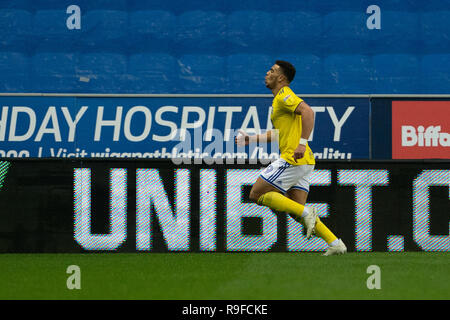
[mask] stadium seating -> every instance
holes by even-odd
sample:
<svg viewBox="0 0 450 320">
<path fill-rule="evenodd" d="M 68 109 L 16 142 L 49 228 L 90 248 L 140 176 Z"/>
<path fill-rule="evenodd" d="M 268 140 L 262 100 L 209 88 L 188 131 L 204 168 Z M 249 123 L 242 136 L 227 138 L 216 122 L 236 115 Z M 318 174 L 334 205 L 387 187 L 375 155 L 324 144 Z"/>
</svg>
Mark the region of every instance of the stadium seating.
<svg viewBox="0 0 450 320">
<path fill-rule="evenodd" d="M 420 6 L 421 11 L 446 11 L 450 10 L 450 0 L 428 0 L 428 1 L 416 3 L 418 8 Z M 415 1 L 413 0 L 408 0 L 411 1 Z M 398 0 L 396 1 L 400 1 L 402 0 Z"/>
<path fill-rule="evenodd" d="M 150 1 L 134 0 L 38 0 L 0 0 L 0 52 L 2 60 L 1 90 L 5 92 L 31 92 L 38 90 L 45 92 L 152 93 L 267 93 L 263 80 L 266 72 L 277 58 L 293 61 L 298 70 L 294 88 L 303 93 L 448 93 L 450 80 L 445 72 L 450 51 L 450 0 L 431 0 L 423 2 L 412 0 L 381 0 L 376 3 L 368 0 L 337 1 L 333 0 L 289 0 L 283 3 L 270 0 L 222 0 L 214 1 L 154 0 Z M 381 29 L 368 30 L 366 23 L 368 18 L 367 7 L 375 3 L 381 9 Z M 81 11 L 81 29 L 68 29 L 66 22 L 71 14 L 66 12 L 67 6 L 77 4 Z M 119 64 L 112 69 L 110 59 Z"/>
<path fill-rule="evenodd" d="M 79 44 L 81 32 L 80 30 L 69 30 L 66 26 L 66 15 L 65 11 L 57 10 L 39 10 L 34 15 L 33 26 L 32 30 L 33 36 L 33 40 L 35 43 L 35 51 L 42 52 L 51 51 L 49 52 L 59 51 L 74 52 Z"/>
<path fill-rule="evenodd" d="M 299 93 L 306 94 L 304 93 L 317 94 L 321 93 L 322 84 L 322 59 L 316 55 L 308 54 L 282 54 L 276 58 L 279 59 L 289 61 L 294 65 L 296 69 L 296 73 L 294 81 L 292 83 L 292 89 L 297 93 L 301 94 Z"/>
<path fill-rule="evenodd" d="M 128 66 L 128 73 L 130 77 L 129 86 L 134 89 L 129 93 L 177 93 L 177 79 L 178 69 L 176 59 L 169 55 L 161 53 L 156 53 L 154 54 L 135 54 L 130 56 Z"/>
<path fill-rule="evenodd" d="M 421 14 L 421 30 L 422 34 L 421 41 L 423 46 L 427 53 L 450 53 L 450 47 L 449 43 L 450 37 L 450 29 L 449 25 L 450 13 L 450 7 L 448 7 L 446 11 L 439 11 L 425 12 Z"/>
<path fill-rule="evenodd" d="M 273 47 L 276 50 L 281 53 L 289 53 L 298 52 L 304 53 L 309 52 L 319 54 L 321 49 L 320 46 L 320 41 L 316 41 L 318 39 L 310 35 L 320 35 L 323 33 L 321 16 L 317 13 L 313 12 L 302 12 L 296 11 L 294 12 L 283 12 L 276 14 L 274 21 L 278 22 L 274 24 L 276 43 Z"/>
<path fill-rule="evenodd" d="M 32 82 L 30 78 L 30 67 L 28 58 L 24 54 L 20 53 L 12 52 L 0 52 L 0 92 L 9 92 L 13 93 L 20 92 L 28 92 L 32 91 L 30 86 Z"/>
<path fill-rule="evenodd" d="M 419 84 L 419 79 L 420 65 L 417 56 L 405 54 L 382 54 L 373 57 L 374 77 L 374 93 L 383 94 L 389 93 L 396 94 L 405 94 L 422 93 L 423 91 Z"/>
<path fill-rule="evenodd" d="M 149 1 L 135 0 L 127 0 L 128 8 L 134 11 L 157 10 L 164 10 L 169 11 L 179 16 L 182 12 L 199 10 L 210 11 L 222 11 L 226 10 L 229 6 L 228 0 L 216 0 L 212 1 L 198 0 L 189 0 L 188 2 L 184 0 L 153 0 Z"/>
<path fill-rule="evenodd" d="M 425 55 L 421 62 L 421 77 L 420 75 L 421 82 L 420 86 L 424 93 L 433 94 L 448 94 L 448 90 L 441 85 L 450 83 L 450 54 L 433 54 L 431 55 Z"/>
<path fill-rule="evenodd" d="M 421 46 L 420 42 L 419 21 L 419 16 L 416 12 L 384 11 L 382 12 L 381 29 L 372 31 L 369 35 L 370 41 L 370 54 L 397 53 L 412 53 L 417 52 Z"/>
<path fill-rule="evenodd" d="M 224 5 L 224 9 L 227 13 L 231 13 L 237 11 L 260 10 L 269 12 L 273 11 L 275 12 L 288 10 L 283 8 L 279 1 L 267 0 L 248 0 L 244 1 L 238 0 L 223 0 L 225 1 Z M 294 4 L 291 1 L 290 4 Z"/>
<path fill-rule="evenodd" d="M 322 79 L 322 91 L 337 94 L 350 94 L 354 93 L 359 94 L 369 94 L 373 92 L 372 83 L 373 73 L 371 62 L 369 57 L 364 55 L 348 54 L 337 54 L 326 57 L 323 66 L 324 71 Z"/>
<path fill-rule="evenodd" d="M 127 45 L 131 53 L 146 52 L 168 52 L 170 49 L 175 35 L 176 17 L 171 13 L 167 11 L 156 10 L 154 11 L 140 11 L 130 12 L 127 36 Z"/>
<path fill-rule="evenodd" d="M 1 8 L 6 9 L 6 8 L 11 9 L 25 9 L 25 10 L 30 8 L 30 0 L 17 0 L 13 1 L 9 0 L 0 0 L 0 10 Z"/>
<path fill-rule="evenodd" d="M 66 93 L 78 92 L 79 88 L 79 77 L 77 77 L 78 55 L 73 53 L 47 52 L 41 52 L 32 57 L 32 75 L 34 92 L 48 92 L 52 93 L 59 92 L 68 92 Z"/>
<path fill-rule="evenodd" d="M 99 10 L 105 9 L 106 10 L 127 10 L 127 0 L 94 0 L 96 1 L 88 0 L 32 0 L 28 0 L 30 8 L 37 10 L 63 10 L 65 11 L 68 6 L 72 5 L 76 5 L 80 7 L 82 11 Z"/>
<path fill-rule="evenodd" d="M 122 52 L 126 51 L 125 41 L 127 37 L 127 29 L 128 17 L 127 12 L 123 11 L 109 10 L 93 10 L 86 13 L 83 19 L 83 25 L 81 29 L 80 46 L 86 50 L 104 52 L 107 50 L 114 52 Z"/>
<path fill-rule="evenodd" d="M 179 85 L 184 92 L 201 93 L 207 93 L 213 91 L 219 93 L 223 93 L 227 91 L 227 85 L 225 76 L 225 62 L 223 58 L 219 56 L 207 55 L 184 55 L 177 61 L 179 70 Z"/>
<path fill-rule="evenodd" d="M 378 1 L 364 0 L 359 2 L 363 8 L 367 8 L 370 5 L 377 5 L 381 9 L 383 13 L 388 11 L 409 12 L 415 12 L 417 13 L 424 10 L 425 2 L 421 1 L 413 0 L 382 0 Z M 435 1 L 441 1 L 437 0 Z M 431 0 L 434 1 L 436 0 Z"/>
<path fill-rule="evenodd" d="M 226 35 L 225 20 L 225 16 L 223 13 L 212 11 L 208 12 L 202 11 L 189 11 L 178 16 L 176 28 L 175 42 L 174 44 L 178 52 L 183 54 L 194 53 L 221 53 L 225 48 L 224 42 Z"/>
<path fill-rule="evenodd" d="M 268 93 L 264 81 L 266 73 L 274 63 L 274 60 L 271 56 L 259 54 L 237 54 L 228 56 L 227 63 L 229 86 L 230 92 L 237 92 L 245 94 L 254 93 L 259 94 L 264 93 Z"/>
<path fill-rule="evenodd" d="M 357 52 L 361 54 L 370 54 L 371 50 L 369 45 L 370 41 L 370 30 L 367 28 L 366 23 L 367 16 L 364 11 L 362 12 L 346 11 L 337 11 L 325 15 L 323 21 L 323 35 L 319 38 L 323 49 L 323 53 L 355 53 L 355 48 L 357 48 Z"/>
<path fill-rule="evenodd" d="M 227 21 L 228 29 L 227 35 L 228 49 L 230 53 L 242 53 L 267 51 L 270 49 L 276 49 L 277 43 L 274 36 L 274 31 L 275 24 L 270 13 L 259 11 L 237 11 L 230 14 Z"/>
<path fill-rule="evenodd" d="M 0 45 L 3 51 L 7 50 L 12 52 L 17 51 L 29 51 L 33 49 L 34 43 L 33 41 L 29 42 L 29 40 L 32 28 L 32 15 L 29 11 L 18 9 L 2 9 L 0 12 L 0 30 L 1 34 L 0 39 Z"/>
<path fill-rule="evenodd" d="M 77 76 L 79 76 L 79 84 L 80 92 L 84 93 L 109 92 L 126 93 L 127 79 L 126 67 L 127 65 L 127 60 L 124 55 L 113 53 L 89 53 L 80 55 L 79 63 L 77 71 Z"/>
<path fill-rule="evenodd" d="M 292 5 L 303 10 L 311 10 L 319 12 L 323 14 L 327 14 L 336 11 L 359 11 L 364 12 L 369 5 L 374 4 L 373 1 L 365 0 L 348 0 L 344 1 L 324 0 L 319 1 L 313 0 L 308 0 L 304 1 L 298 1 Z"/>
</svg>

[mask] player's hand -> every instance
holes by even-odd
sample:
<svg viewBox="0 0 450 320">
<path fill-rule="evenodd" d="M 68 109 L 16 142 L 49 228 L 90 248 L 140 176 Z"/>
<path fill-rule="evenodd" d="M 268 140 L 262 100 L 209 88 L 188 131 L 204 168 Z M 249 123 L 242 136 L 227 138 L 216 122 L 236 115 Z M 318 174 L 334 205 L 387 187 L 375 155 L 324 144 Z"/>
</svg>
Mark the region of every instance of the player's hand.
<svg viewBox="0 0 450 320">
<path fill-rule="evenodd" d="M 294 160 L 295 160 L 303 158 L 305 154 L 306 148 L 306 146 L 300 143 L 294 151 L 294 156 L 293 154 Z"/>
<path fill-rule="evenodd" d="M 249 135 L 248 135 L 243 131 L 239 129 L 238 131 L 239 133 L 235 138 L 235 143 L 239 146 L 244 146 L 249 144 Z"/>
</svg>

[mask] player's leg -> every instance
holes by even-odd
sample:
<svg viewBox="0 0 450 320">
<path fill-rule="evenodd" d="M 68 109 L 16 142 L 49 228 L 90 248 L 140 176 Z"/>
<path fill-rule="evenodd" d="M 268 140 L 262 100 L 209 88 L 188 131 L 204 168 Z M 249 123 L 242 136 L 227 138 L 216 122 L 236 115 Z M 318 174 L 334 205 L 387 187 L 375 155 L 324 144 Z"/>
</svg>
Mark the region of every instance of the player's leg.
<svg viewBox="0 0 450 320">
<path fill-rule="evenodd" d="M 318 216 L 316 219 L 315 234 L 319 237 L 326 241 L 328 245 L 335 244 L 338 238 L 332 233 L 320 219 Z M 292 188 L 287 191 L 287 196 L 291 199 L 305 206 L 307 199 L 309 193 L 304 190 L 296 188 Z M 302 222 L 297 219 L 293 217 L 297 222 Z"/>
<path fill-rule="evenodd" d="M 324 255 L 326 256 L 342 254 L 346 253 L 347 249 L 344 243 L 334 235 L 320 219 L 318 216 L 316 219 L 315 234 L 319 237 L 326 241 L 329 246 Z M 308 192 L 301 189 L 296 188 L 292 188 L 287 191 L 287 195 L 293 200 L 301 204 L 305 205 L 307 200 Z M 298 218 L 292 216 L 296 221 L 301 222 Z"/>
<path fill-rule="evenodd" d="M 259 176 L 252 188 L 249 196 L 250 200 L 260 205 L 266 206 L 276 211 L 282 212 L 286 212 L 295 217 L 300 218 L 304 210 L 304 206 L 298 203 L 283 195 L 281 190 L 273 186 L 260 177 Z"/>
<path fill-rule="evenodd" d="M 281 194 L 286 192 L 283 188 L 283 173 L 291 166 L 286 161 L 279 159 L 265 169 L 264 169 L 253 186 L 250 193 L 250 200 L 260 205 L 266 206 L 276 211 L 285 212 L 293 216 L 300 218 L 307 218 L 312 221 L 305 224 L 307 232 L 307 237 L 310 237 L 314 231 L 315 219 L 311 218 L 316 215 L 314 211 L 309 218 L 308 208 L 301 204 Z"/>
<path fill-rule="evenodd" d="M 296 176 L 297 180 L 296 183 L 291 186 L 287 192 L 288 196 L 295 201 L 305 206 L 308 197 L 311 177 L 314 169 L 314 165 L 301 165 L 303 166 L 298 166 Z M 329 247 L 324 255 L 331 255 L 345 253 L 347 249 L 342 241 L 335 236 L 323 223 L 317 215 L 315 221 L 315 234 L 321 238 L 326 241 Z M 306 221 L 303 221 L 304 226 Z"/>
</svg>

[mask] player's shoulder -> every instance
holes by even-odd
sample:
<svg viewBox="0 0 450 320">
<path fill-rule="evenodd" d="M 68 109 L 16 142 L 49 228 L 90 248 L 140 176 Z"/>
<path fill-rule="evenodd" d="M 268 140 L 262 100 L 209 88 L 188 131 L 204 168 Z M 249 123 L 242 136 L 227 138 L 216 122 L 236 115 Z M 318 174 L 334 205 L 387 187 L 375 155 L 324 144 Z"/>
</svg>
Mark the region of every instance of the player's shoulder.
<svg viewBox="0 0 450 320">
<path fill-rule="evenodd" d="M 279 98 L 283 99 L 289 96 L 294 96 L 295 94 L 291 88 L 287 86 L 286 86 L 282 88 L 278 91 L 277 98 Z"/>
<path fill-rule="evenodd" d="M 293 91 L 290 87 L 286 86 L 279 90 L 279 91 L 276 97 L 277 100 L 282 103 L 286 103 L 289 101 L 300 99 Z"/>
</svg>

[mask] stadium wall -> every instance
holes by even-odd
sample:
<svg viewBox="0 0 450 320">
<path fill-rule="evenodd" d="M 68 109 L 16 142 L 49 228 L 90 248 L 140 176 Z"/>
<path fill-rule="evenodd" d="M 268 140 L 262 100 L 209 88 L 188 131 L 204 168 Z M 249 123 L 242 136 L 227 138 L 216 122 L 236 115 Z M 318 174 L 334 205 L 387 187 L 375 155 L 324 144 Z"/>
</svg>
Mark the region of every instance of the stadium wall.
<svg viewBox="0 0 450 320">
<path fill-rule="evenodd" d="M 45 95 L 1 96 L 2 107 L 0 123 L 1 149 L 4 157 L 0 163 L 0 200 L 2 204 L 0 252 L 153 252 L 318 251 L 326 247 L 320 239 L 305 241 L 301 227 L 284 214 L 276 215 L 268 209 L 247 203 L 249 188 L 260 168 L 272 160 L 271 155 L 276 145 L 263 146 L 259 149 L 237 150 L 234 143 L 235 128 L 245 128 L 250 133 L 268 128 L 271 96 L 225 95 L 129 96 L 115 95 Z M 306 96 L 305 100 L 316 110 L 316 130 L 309 142 L 313 150 L 324 148 L 345 151 L 352 157 L 316 156 L 318 160 L 308 201 L 317 206 L 323 219 L 347 244 L 350 251 L 448 251 L 450 247 L 448 224 L 450 176 L 448 134 L 450 127 L 447 115 L 450 96 Z M 194 149 L 198 141 L 207 155 L 198 157 Z M 184 147 L 184 155 L 170 153 L 177 146 Z M 183 134 L 184 140 L 173 141 L 172 132 Z M 237 152 L 224 157 L 228 147 Z M 204 134 L 214 127 L 209 141 Z M 248 155 L 240 158 L 237 151 Z"/>
</svg>

